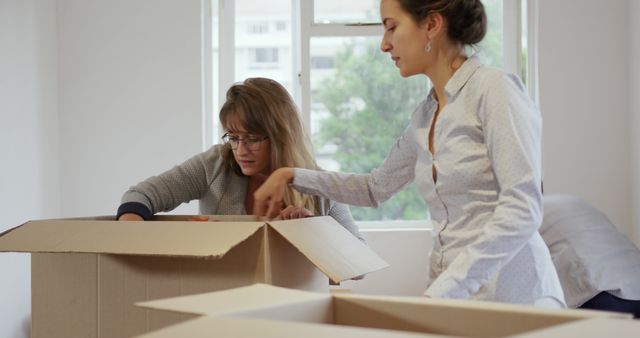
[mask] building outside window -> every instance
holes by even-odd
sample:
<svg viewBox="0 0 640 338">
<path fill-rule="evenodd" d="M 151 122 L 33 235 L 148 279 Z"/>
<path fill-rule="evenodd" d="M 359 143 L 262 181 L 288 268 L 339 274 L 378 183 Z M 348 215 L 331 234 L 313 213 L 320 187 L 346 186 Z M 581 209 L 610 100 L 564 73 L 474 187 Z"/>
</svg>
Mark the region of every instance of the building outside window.
<svg viewBox="0 0 640 338">
<path fill-rule="evenodd" d="M 269 29 L 269 22 L 254 22 L 247 26 L 249 34 L 264 34 L 268 33 Z"/>
<path fill-rule="evenodd" d="M 254 68 L 277 68 L 279 60 L 279 52 L 278 48 L 260 47 L 262 48 L 249 48 L 249 67 Z"/>
</svg>

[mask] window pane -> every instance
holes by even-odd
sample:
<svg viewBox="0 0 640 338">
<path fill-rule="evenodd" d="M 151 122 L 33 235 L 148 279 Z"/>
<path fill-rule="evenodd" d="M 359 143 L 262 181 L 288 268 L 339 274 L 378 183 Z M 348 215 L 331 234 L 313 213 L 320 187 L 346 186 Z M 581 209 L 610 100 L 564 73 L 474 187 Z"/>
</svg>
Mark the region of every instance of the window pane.
<svg viewBox="0 0 640 338">
<path fill-rule="evenodd" d="M 213 145 L 219 142 L 221 136 L 219 132 L 218 111 L 220 104 L 219 92 L 218 90 L 220 81 L 219 76 L 219 7 L 219 0 L 213 0 L 211 6 L 211 27 L 212 31 L 211 42 L 211 70 L 212 68 L 211 77 L 211 94 L 212 120 L 211 141 Z"/>
<path fill-rule="evenodd" d="M 273 79 L 279 82 L 292 92 L 292 71 L 293 73 L 291 18 L 291 0 L 269 0 L 267 6 L 263 0 L 235 0 L 236 22 L 235 37 L 236 41 L 235 56 L 235 81 L 241 81 L 249 77 L 265 77 Z"/>
<path fill-rule="evenodd" d="M 314 23 L 380 23 L 379 5 L 380 0 L 316 0 L 314 3 Z"/>
<path fill-rule="evenodd" d="M 311 132 L 320 165 L 326 169 L 364 173 L 379 165 L 386 155 L 397 137 L 401 134 L 413 109 L 425 98 L 429 89 L 426 77 L 402 78 L 388 56 L 379 51 L 379 37 L 366 38 L 358 37 L 343 38 L 311 37 L 310 61 L 311 95 Z M 270 0 L 267 7 L 263 0 L 234 0 L 235 14 L 235 48 L 227 47 L 221 52 L 234 54 L 236 81 L 258 76 L 272 78 L 280 82 L 293 94 L 299 90 L 292 57 L 300 46 L 293 43 L 292 35 L 292 0 Z M 329 23 L 379 23 L 379 0 L 315 0 L 314 5 L 314 20 L 316 24 Z M 414 187 L 410 186 L 377 209 L 369 208 L 352 208 L 354 217 L 359 220 L 426 219 L 428 215 L 423 200 Z M 483 0 L 489 19 L 487 36 L 480 46 L 484 61 L 493 66 L 503 67 L 503 0 Z M 220 53 L 218 25 L 218 0 L 213 0 L 212 11 L 213 105 L 215 116 L 212 120 L 217 123 L 217 114 L 222 98 L 218 97 L 218 61 Z M 523 57 L 526 57 L 526 38 L 523 42 Z M 215 136 L 214 143 L 220 139 Z"/>
<path fill-rule="evenodd" d="M 325 169 L 361 173 L 367 173 L 381 164 L 397 137 L 399 137 L 407 125 L 412 111 L 426 96 L 429 89 L 426 77 L 415 77 L 403 79 L 388 55 L 379 51 L 379 37 L 352 37 L 348 38 L 311 38 L 311 57 L 334 67 L 312 67 L 311 72 L 312 108 L 311 115 L 311 131 L 319 165 Z M 428 218 L 427 208 L 415 187 L 411 186 L 377 208 L 350 207 L 356 220 L 370 220 L 423 219 Z"/>
<path fill-rule="evenodd" d="M 277 69 L 279 65 L 278 63 L 279 57 L 280 48 L 268 48 L 262 47 L 260 48 L 249 48 L 249 67 L 253 69 L 268 68 Z"/>
<path fill-rule="evenodd" d="M 487 33 L 484 39 L 479 45 L 484 63 L 497 67 L 503 67 L 503 0 L 483 0 L 482 2 L 485 7 L 488 21 Z"/>
<path fill-rule="evenodd" d="M 521 5 L 521 32 L 522 30 L 521 38 L 521 64 L 520 75 L 522 80 L 526 87 L 528 85 L 528 77 L 527 79 L 528 72 L 527 67 L 529 61 L 527 57 L 528 55 L 528 27 L 527 0 L 522 0 Z"/>
</svg>

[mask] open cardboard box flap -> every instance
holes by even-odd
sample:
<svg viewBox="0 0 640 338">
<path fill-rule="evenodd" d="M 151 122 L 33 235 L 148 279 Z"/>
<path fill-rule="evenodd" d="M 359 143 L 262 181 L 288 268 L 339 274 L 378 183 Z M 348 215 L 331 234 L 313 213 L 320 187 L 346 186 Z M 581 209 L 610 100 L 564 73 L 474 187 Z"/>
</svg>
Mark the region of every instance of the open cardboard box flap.
<svg viewBox="0 0 640 338">
<path fill-rule="evenodd" d="M 384 330 L 367 328 L 342 326 L 333 326 L 320 324 L 291 322 L 280 322 L 265 320 L 236 317 L 212 317 L 204 316 L 160 330 L 139 336 L 136 338 L 176 338 L 245 337 L 276 338 L 292 336 L 310 338 L 435 338 L 452 338 L 456 336 L 424 333 L 415 333 L 403 331 Z M 626 338 L 637 338 L 640 325 L 637 321 L 608 318 L 595 318 L 587 320 L 580 320 L 550 327 L 519 335 L 508 337 L 512 338 L 601 338 L 605 337 Z"/>
<path fill-rule="evenodd" d="M 146 222 L 118 222 L 113 216 L 31 221 L 0 234 L 0 251 L 30 252 L 32 272 L 32 334 L 33 338 L 100 337 L 130 337 L 181 322 L 188 314 L 154 311 L 134 306 L 135 302 L 228 289 L 258 282 L 293 288 L 327 292 L 330 288 L 328 278 L 337 281 L 353 278 L 388 266 L 374 252 L 330 217 L 324 216 L 282 221 L 258 221 L 252 216 L 207 216 L 209 221 L 189 221 L 194 216 L 163 215 Z"/>
<path fill-rule="evenodd" d="M 636 320 L 624 320 L 609 318 L 595 318 L 587 320 L 575 321 L 530 333 L 525 333 L 511 338 L 567 338 L 571 337 L 590 338 L 601 338 L 605 337 L 626 338 L 638 337 L 640 334 L 640 321 Z"/>
<path fill-rule="evenodd" d="M 194 222 L 184 221 L 144 222 L 127 222 L 92 220 L 47 220 L 45 221 L 31 221 L 0 237 L 0 251 L 35 252 L 51 252 L 103 253 L 116 254 L 185 256 L 196 256 L 218 258 L 253 234 L 265 224 L 258 222 Z"/>
<path fill-rule="evenodd" d="M 451 338 L 453 337 L 433 334 L 425 334 L 386 330 L 359 328 L 344 326 L 332 326 L 320 324 L 292 322 L 283 322 L 235 317 L 212 317 L 204 316 L 157 331 L 139 336 L 136 338 L 200 338 L 223 337 L 248 337 L 271 338 L 293 337 L 316 338 L 434 338 Z"/>
<path fill-rule="evenodd" d="M 136 303 L 136 305 L 147 308 L 202 315 L 216 315 L 240 313 L 269 308 L 298 304 L 310 301 L 329 300 L 331 295 L 323 293 L 316 293 L 278 287 L 273 287 L 266 284 L 257 283 L 253 285 L 226 290 L 223 292 L 214 292 L 149 301 Z"/>
<path fill-rule="evenodd" d="M 341 281 L 384 268 L 389 265 L 329 216 L 314 217 L 294 220 L 265 222 L 252 220 L 253 216 L 209 216 L 210 222 L 188 221 L 189 216 L 159 216 L 154 221 L 140 222 L 119 222 L 106 217 L 30 221 L 0 235 L 0 251 L 64 253 L 102 253 L 113 254 L 179 256 L 211 258 L 219 258 L 262 228 L 271 228 L 286 239 L 332 280 Z"/>
<path fill-rule="evenodd" d="M 146 338 L 160 338 L 179 333 L 183 338 L 204 336 L 206 332 L 217 332 L 222 329 L 226 336 L 250 336 L 251 330 L 260 327 L 261 337 L 275 337 L 286 332 L 307 337 L 328 336 L 375 336 L 380 333 L 395 337 L 431 337 L 435 335 L 451 337 L 516 337 L 529 338 L 548 337 L 550 333 L 562 332 L 556 337 L 567 337 L 589 334 L 592 319 L 597 319 L 611 327 L 618 327 L 610 332 L 616 337 L 636 337 L 632 333 L 640 328 L 640 323 L 628 320 L 628 315 L 609 312 L 580 310 L 549 310 L 519 305 L 461 300 L 432 299 L 417 297 L 399 297 L 360 295 L 346 293 L 320 294 L 282 288 L 261 284 L 204 294 L 137 303 L 138 306 L 154 309 L 204 315 L 197 319 L 166 328 L 144 336 Z M 229 317 L 239 321 L 236 326 Z"/>
<path fill-rule="evenodd" d="M 328 216 L 304 218 L 304 226 L 300 226 L 300 220 L 285 220 L 268 222 L 271 226 L 301 252 L 326 275 L 334 281 L 339 282 L 387 267 L 387 263 L 378 256 L 366 245 L 358 240 L 332 218 Z"/>
</svg>

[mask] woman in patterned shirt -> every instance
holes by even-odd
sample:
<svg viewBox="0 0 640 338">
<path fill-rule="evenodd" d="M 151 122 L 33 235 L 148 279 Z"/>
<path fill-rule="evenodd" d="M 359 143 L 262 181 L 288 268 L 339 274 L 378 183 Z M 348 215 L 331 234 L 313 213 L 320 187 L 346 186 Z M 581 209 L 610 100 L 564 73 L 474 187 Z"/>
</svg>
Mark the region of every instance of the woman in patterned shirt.
<svg viewBox="0 0 640 338">
<path fill-rule="evenodd" d="M 298 168 L 277 169 L 255 194 L 257 215 L 268 214 L 283 197 L 283 193 L 289 184 L 299 191 L 350 204 L 375 207 L 414 180 L 429 208 L 433 226 L 434 246 L 430 263 L 430 278 L 424 295 L 431 297 L 473 299 L 534 305 L 542 307 L 565 307 L 564 296 L 547 248 L 538 232 L 542 219 L 541 166 L 541 117 L 517 76 L 483 65 L 477 56 L 468 56 L 465 50 L 481 41 L 486 33 L 487 17 L 480 0 L 381 0 L 381 16 L 385 31 L 380 48 L 389 54 L 403 77 L 426 75 L 432 83 L 432 88 L 425 99 L 416 109 L 407 128 L 392 146 L 388 156 L 379 167 L 366 174 L 323 172 Z"/>
</svg>

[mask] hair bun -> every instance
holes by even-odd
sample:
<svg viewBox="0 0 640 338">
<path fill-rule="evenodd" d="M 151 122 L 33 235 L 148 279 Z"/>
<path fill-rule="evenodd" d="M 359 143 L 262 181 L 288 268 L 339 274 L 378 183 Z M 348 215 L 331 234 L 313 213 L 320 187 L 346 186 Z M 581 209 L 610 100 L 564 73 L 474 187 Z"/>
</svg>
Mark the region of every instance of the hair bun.
<svg viewBox="0 0 640 338">
<path fill-rule="evenodd" d="M 471 45 L 479 43 L 483 39 L 486 34 L 487 26 L 487 18 L 484 6 L 480 0 L 452 0 L 450 5 L 441 13 L 448 19 L 448 26 L 449 36 L 452 40 L 460 42 L 467 45 Z"/>
<path fill-rule="evenodd" d="M 446 20 L 448 24 L 448 35 L 451 40 L 467 45 L 471 45 L 479 43 L 486 36 L 487 24 L 487 19 L 484 6 L 480 0 L 398 0 L 401 7 L 412 16 L 415 22 L 420 22 L 430 14 L 436 12 L 440 13 Z"/>
</svg>

